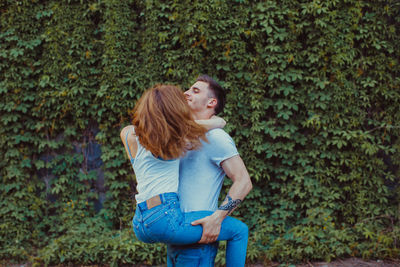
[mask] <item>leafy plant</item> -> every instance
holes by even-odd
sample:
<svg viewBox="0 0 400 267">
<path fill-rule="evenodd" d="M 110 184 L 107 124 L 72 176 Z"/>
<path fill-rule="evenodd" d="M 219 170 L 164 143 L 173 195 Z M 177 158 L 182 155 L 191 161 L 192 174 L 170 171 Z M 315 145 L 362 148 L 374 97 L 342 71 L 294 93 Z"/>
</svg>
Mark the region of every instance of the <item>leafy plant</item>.
<svg viewBox="0 0 400 267">
<path fill-rule="evenodd" d="M 399 240 L 400 90 L 399 48 L 400 4 L 395 0 L 381 1 L 199 1 L 75 0 L 17 1 L 5 0 L 0 2 L 0 180 L 0 259 L 18 262 L 29 261 L 37 265 L 64 264 L 105 264 L 116 265 L 135 263 L 162 264 L 165 260 L 165 246 L 141 244 L 132 234 L 130 222 L 134 211 L 135 178 L 119 139 L 119 130 L 130 122 L 132 108 L 144 90 L 156 83 L 175 83 L 187 88 L 201 72 L 214 77 L 228 90 L 228 100 L 223 116 L 228 122 L 226 129 L 234 139 L 252 178 L 255 187 L 235 214 L 250 226 L 248 261 L 280 260 L 286 264 L 302 261 L 351 256 L 370 258 L 399 258 Z M 223 244 L 216 263 L 224 265 Z"/>
</svg>

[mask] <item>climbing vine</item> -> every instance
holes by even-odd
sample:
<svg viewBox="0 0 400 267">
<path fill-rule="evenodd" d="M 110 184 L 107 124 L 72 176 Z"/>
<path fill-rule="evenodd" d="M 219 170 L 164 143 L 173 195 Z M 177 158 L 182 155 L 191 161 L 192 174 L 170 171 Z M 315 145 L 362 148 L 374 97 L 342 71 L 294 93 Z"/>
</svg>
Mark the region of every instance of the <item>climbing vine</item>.
<svg viewBox="0 0 400 267">
<path fill-rule="evenodd" d="M 139 243 L 132 232 L 130 223 L 134 210 L 135 179 L 119 138 L 119 130 L 129 123 L 135 103 L 145 89 L 159 82 L 178 84 L 184 89 L 191 85 L 199 74 L 205 73 L 216 78 L 228 91 L 228 103 L 222 116 L 228 121 L 226 129 L 234 139 L 254 183 L 254 188 L 235 214 L 250 226 L 249 261 L 270 261 L 293 262 L 351 256 L 370 258 L 396 258 L 400 252 L 399 184 L 400 146 L 400 51 L 400 4 L 395 0 L 379 1 L 199 1 L 36 0 L 0 1 L 0 180 L 0 259 L 14 262 L 29 261 L 39 266 L 62 263 L 119 265 L 126 263 L 162 264 L 165 260 L 165 246 Z M 218 265 L 225 264 L 222 249 L 217 258 Z"/>
</svg>

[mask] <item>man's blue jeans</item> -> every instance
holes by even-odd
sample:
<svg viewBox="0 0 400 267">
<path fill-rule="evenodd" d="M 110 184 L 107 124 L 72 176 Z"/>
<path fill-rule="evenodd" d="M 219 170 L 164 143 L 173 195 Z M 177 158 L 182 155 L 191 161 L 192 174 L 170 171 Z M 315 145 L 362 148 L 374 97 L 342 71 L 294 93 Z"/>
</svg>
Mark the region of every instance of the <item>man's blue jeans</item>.
<svg viewBox="0 0 400 267">
<path fill-rule="evenodd" d="M 218 250 L 218 241 L 210 244 L 202 244 L 180 245 L 172 245 L 168 244 L 167 249 L 167 266 L 170 267 L 213 267 L 215 262 L 215 258 Z"/>
<path fill-rule="evenodd" d="M 149 243 L 159 242 L 177 245 L 185 245 L 197 243 L 201 239 L 202 233 L 202 229 L 201 225 L 193 226 L 189 223 L 195 220 L 211 215 L 214 212 L 208 211 L 199 211 L 188 213 L 182 213 L 180 209 L 178 197 L 176 193 L 165 193 L 160 195 L 162 204 L 151 209 L 147 209 L 146 202 L 138 203 L 133 221 L 133 229 L 138 239 L 144 242 Z M 244 266 L 246 257 L 248 234 L 248 229 L 247 225 L 238 220 L 231 217 L 226 217 L 222 224 L 218 240 L 227 240 L 226 262 L 228 266 Z"/>
</svg>

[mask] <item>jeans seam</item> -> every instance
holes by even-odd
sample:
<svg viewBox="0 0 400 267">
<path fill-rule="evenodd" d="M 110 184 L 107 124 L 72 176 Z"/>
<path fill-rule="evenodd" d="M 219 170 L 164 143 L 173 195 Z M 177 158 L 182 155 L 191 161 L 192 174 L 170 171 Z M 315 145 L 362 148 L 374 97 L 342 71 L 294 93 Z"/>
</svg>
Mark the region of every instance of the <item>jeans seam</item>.
<svg viewBox="0 0 400 267">
<path fill-rule="evenodd" d="M 144 228 L 144 225 L 141 225 L 141 229 L 143 234 L 150 242 L 151 243 L 155 243 L 155 241 L 150 237 L 151 236 L 147 234 Z"/>
</svg>

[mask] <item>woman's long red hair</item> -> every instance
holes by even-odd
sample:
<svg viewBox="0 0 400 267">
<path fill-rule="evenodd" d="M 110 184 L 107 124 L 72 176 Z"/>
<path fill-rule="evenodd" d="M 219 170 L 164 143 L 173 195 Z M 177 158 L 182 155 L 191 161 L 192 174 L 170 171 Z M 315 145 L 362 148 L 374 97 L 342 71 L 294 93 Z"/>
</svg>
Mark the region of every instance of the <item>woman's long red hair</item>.
<svg viewBox="0 0 400 267">
<path fill-rule="evenodd" d="M 200 138 L 207 141 L 205 135 L 206 129 L 195 122 L 191 116 L 191 112 L 183 93 L 177 86 L 158 84 L 145 92 L 138 101 L 134 109 L 133 124 L 135 127 L 135 134 L 139 137 L 139 141 L 141 145 L 152 153 L 156 157 L 160 157 L 163 159 L 172 159 L 177 158 L 183 155 L 190 149 L 198 149 L 201 145 Z"/>
</svg>

